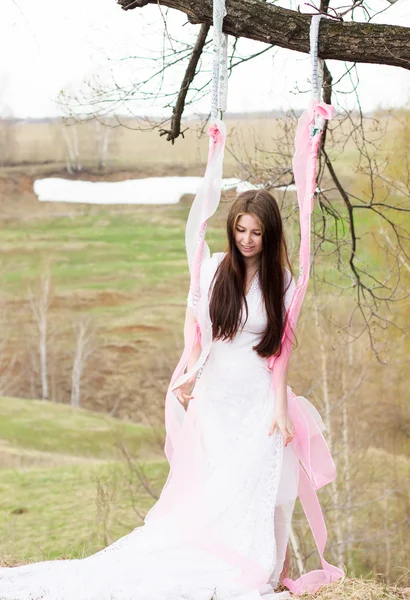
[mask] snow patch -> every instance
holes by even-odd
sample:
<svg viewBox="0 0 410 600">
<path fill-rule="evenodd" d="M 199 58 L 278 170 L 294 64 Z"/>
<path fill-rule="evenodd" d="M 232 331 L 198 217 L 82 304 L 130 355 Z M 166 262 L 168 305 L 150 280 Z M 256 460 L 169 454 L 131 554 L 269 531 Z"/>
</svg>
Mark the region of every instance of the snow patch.
<svg viewBox="0 0 410 600">
<path fill-rule="evenodd" d="M 45 202 L 63 202 L 97 204 L 177 204 L 184 194 L 195 194 L 203 181 L 203 177 L 150 177 L 152 178 L 135 179 L 116 182 L 95 182 L 75 180 L 60 178 L 49 178 L 39 179 L 34 182 L 34 191 L 40 201 Z M 241 180 L 235 178 L 223 179 L 223 189 L 236 189 Z"/>
</svg>

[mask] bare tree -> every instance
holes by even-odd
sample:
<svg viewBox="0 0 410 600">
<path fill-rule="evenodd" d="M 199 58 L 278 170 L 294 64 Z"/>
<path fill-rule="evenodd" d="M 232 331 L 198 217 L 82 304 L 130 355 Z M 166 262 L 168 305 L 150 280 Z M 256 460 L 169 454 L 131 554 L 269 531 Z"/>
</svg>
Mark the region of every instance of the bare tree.
<svg viewBox="0 0 410 600">
<path fill-rule="evenodd" d="M 48 315 L 50 306 L 52 299 L 50 266 L 48 264 L 42 272 L 37 290 L 33 292 L 30 286 L 28 290 L 28 298 L 34 320 L 37 327 L 39 336 L 38 343 L 38 350 L 40 362 L 40 370 L 42 397 L 43 400 L 47 400 L 49 396 L 48 387 L 48 361 L 47 352 L 48 348 L 47 344 L 48 338 Z"/>
<path fill-rule="evenodd" d="M 302 555 L 298 538 L 293 526 L 290 526 L 290 534 L 289 536 L 290 542 L 297 566 L 299 574 L 302 575 L 305 571 L 304 561 Z"/>
<path fill-rule="evenodd" d="M 71 406 L 76 407 L 80 407 L 81 401 L 81 383 L 85 365 L 93 350 L 93 330 L 89 319 L 86 318 L 79 320 L 75 327 L 76 344 L 72 372 L 71 399 Z"/>
<path fill-rule="evenodd" d="M 62 123 L 62 132 L 67 151 L 67 157 L 66 164 L 68 173 L 78 173 L 82 171 L 82 165 L 80 156 L 78 136 L 78 132 L 77 130 L 78 124 L 76 120 L 71 121 L 63 120 Z"/>
<path fill-rule="evenodd" d="M 316 295 L 315 297 L 315 321 L 319 344 L 319 353 L 321 364 L 321 376 L 320 380 L 322 384 L 324 413 L 324 420 L 327 431 L 327 439 L 330 451 L 334 454 L 334 437 L 331 414 L 331 402 L 329 386 L 329 369 L 328 362 L 329 358 L 325 346 L 324 337 L 319 317 L 319 309 Z M 334 480 L 331 482 L 332 490 L 332 495 L 331 497 L 333 508 L 337 516 L 334 520 L 334 528 L 337 545 L 337 558 L 339 567 L 343 569 L 344 559 L 344 546 L 343 542 L 341 505 L 338 482 Z"/>
<path fill-rule="evenodd" d="M 367 16 L 370 22 L 372 10 L 369 2 L 352 0 L 339 8 L 329 9 L 330 0 L 322 0 L 320 12 L 325 12 L 330 19 L 322 24 L 319 42 L 319 54 L 322 58 L 357 62 L 394 65 L 410 69 L 410 29 L 405 27 L 356 22 L 343 22 L 350 12 L 362 8 L 361 16 Z M 227 5 L 227 15 L 224 20 L 224 32 L 238 38 L 246 38 L 305 53 L 309 53 L 309 37 L 310 15 L 279 7 L 271 3 L 254 0 L 228 0 Z M 117 0 L 118 4 L 125 10 L 141 8 L 150 4 L 162 5 L 185 13 L 191 24 L 212 23 L 212 0 L 147 0 Z"/>
<path fill-rule="evenodd" d="M 384 360 L 376 337 L 388 326 L 395 327 L 384 309 L 400 296 L 401 267 L 410 259 L 410 236 L 404 225 L 403 215 L 410 212 L 410 187 L 391 176 L 387 162 L 380 159 L 384 152 L 385 126 L 379 119 L 363 115 L 357 91 L 356 63 L 383 64 L 410 69 L 410 28 L 373 23 L 378 10 L 365 0 L 336 1 L 322 0 L 311 5 L 311 11 L 327 15 L 320 25 L 318 50 L 321 58 L 349 62 L 342 79 L 350 80 L 357 102 L 357 110 L 340 114 L 331 125 L 326 124 L 322 141 L 318 181 L 320 214 L 314 216 L 314 233 L 317 253 L 333 257 L 342 277 L 334 292 L 354 295 L 363 327 L 372 342 L 372 348 L 379 360 Z M 172 114 L 169 120 L 147 122 L 147 126 L 156 127 L 172 144 L 183 132 L 181 119 L 187 106 L 191 106 L 209 90 L 211 77 L 201 69 L 202 61 L 210 51 L 208 33 L 212 20 L 212 0 L 119 0 L 118 4 L 125 10 L 141 9 L 150 4 L 157 5 L 164 19 L 164 42 L 150 76 L 133 82 L 128 88 L 115 85 L 112 94 L 106 93 L 103 110 L 137 99 L 161 102 Z M 309 52 L 309 30 L 312 16 L 277 6 L 275 2 L 263 2 L 259 0 L 230 0 L 227 4 L 227 14 L 224 20 L 224 31 L 232 36 L 229 54 L 229 73 L 245 61 L 252 60 L 264 52 L 273 52 L 276 46 L 305 53 Z M 269 189 L 293 182 L 291 163 L 295 119 L 287 119 L 280 133 L 281 139 L 272 140 L 273 149 L 268 155 L 277 162 L 274 169 L 259 164 L 256 171 L 242 161 L 238 166 L 245 177 L 253 182 L 261 181 Z M 365 264 L 362 258 L 365 248 L 364 237 L 361 233 L 361 222 L 374 217 L 381 219 L 391 241 L 400 252 L 400 259 L 381 277 Z M 338 146 L 340 150 L 353 144 L 359 160 L 354 168 L 358 180 L 366 180 L 366 189 L 358 191 L 340 170 L 332 155 L 332 150 Z M 191 25 L 200 25 L 191 44 L 172 32 L 166 20 L 167 9 L 183 12 Z M 333 91 L 338 84 L 325 63 L 323 88 L 324 100 L 331 104 Z M 261 41 L 261 51 L 243 57 L 238 48 L 241 38 Z M 166 83 L 168 74 L 182 64 L 186 65 L 179 91 Z M 386 1 L 382 11 L 387 10 L 394 3 Z M 383 191 L 378 183 L 384 181 Z"/>
<path fill-rule="evenodd" d="M 200 68 L 202 59 L 209 50 L 208 30 L 212 22 L 212 0 L 117 0 L 123 10 L 140 9 L 150 4 L 158 6 L 165 23 L 164 43 L 153 70 L 148 76 L 133 82 L 130 87 L 115 85 L 112 93 L 107 93 L 102 104 L 102 111 L 118 106 L 119 101 L 156 99 L 163 102 L 164 108 L 173 106 L 170 129 L 157 122 L 161 134 L 168 133 L 167 139 L 173 142 L 181 133 L 180 120 L 186 106 L 191 105 L 209 91 L 210 78 L 204 79 Z M 330 6 L 330 0 L 322 0 L 316 12 L 327 13 L 328 19 L 324 19 L 320 27 L 319 46 L 319 56 L 324 59 L 331 59 L 361 63 L 383 64 L 410 68 L 410 28 L 375 24 L 371 22 L 377 12 L 369 2 L 352 0 L 346 3 L 340 2 L 340 8 Z M 279 7 L 275 3 L 256 0 L 230 0 L 227 4 L 227 14 L 224 20 L 224 32 L 231 35 L 233 40 L 229 63 L 230 73 L 237 66 L 277 47 L 309 53 L 309 31 L 311 16 L 297 11 Z M 192 25 L 202 25 L 193 44 L 182 41 L 179 34 L 173 34 L 166 22 L 166 14 L 163 7 L 184 13 Z M 179 92 L 167 89 L 167 71 L 177 68 L 182 64 L 187 64 Z M 250 56 L 242 56 L 238 48 L 241 38 L 262 42 L 261 50 Z M 356 18 L 364 22 L 354 22 Z M 386 9 L 390 6 L 386 0 Z"/>
<path fill-rule="evenodd" d="M 345 366 L 343 362 L 342 369 L 342 390 L 344 397 L 342 408 L 342 428 L 343 450 L 343 472 L 346 492 L 345 497 L 345 505 L 346 509 L 345 513 L 346 549 L 346 563 L 349 571 L 353 568 L 352 551 L 352 545 L 351 540 L 353 536 L 352 503 L 352 494 L 351 475 L 350 460 L 351 448 L 349 436 L 349 424 L 348 405 L 347 392 L 349 387 L 347 382 Z M 348 351 L 348 362 L 349 372 L 352 372 L 353 360 L 353 344 L 349 344 Z"/>
<path fill-rule="evenodd" d="M 104 120 L 96 119 L 95 122 L 96 155 L 97 159 L 97 169 L 102 170 L 105 168 L 106 164 L 108 147 L 111 129 L 107 120 L 105 118 Z"/>
</svg>

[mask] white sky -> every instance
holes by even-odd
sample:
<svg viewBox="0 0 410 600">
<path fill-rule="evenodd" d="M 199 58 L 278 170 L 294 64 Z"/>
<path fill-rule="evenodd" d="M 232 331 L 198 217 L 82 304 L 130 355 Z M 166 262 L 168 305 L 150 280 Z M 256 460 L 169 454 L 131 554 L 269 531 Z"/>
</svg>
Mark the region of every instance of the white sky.
<svg viewBox="0 0 410 600">
<path fill-rule="evenodd" d="M 163 43 L 163 23 L 158 7 L 152 6 L 125 12 L 112 0 L 70 0 L 66 2 L 51 0 L 1 0 L 0 13 L 0 103 L 0 115 L 12 114 L 19 117 L 38 117 L 59 115 L 61 111 L 55 100 L 61 89 L 78 90 L 95 76 L 106 82 L 111 79 L 111 72 L 117 81 L 123 83 L 141 78 L 147 71 L 153 51 L 159 51 Z M 230 80 L 228 106 L 230 112 L 296 108 L 305 107 L 308 97 L 297 90 L 308 90 L 309 60 L 305 55 L 280 49 L 274 53 L 270 52 L 235 69 Z M 381 107 L 407 106 L 410 102 L 410 72 L 399 68 L 376 65 L 360 65 L 358 69 L 360 82 L 358 90 L 363 108 L 368 111 Z M 399 0 L 387 11 L 375 18 L 376 22 L 410 26 L 410 0 Z M 186 16 L 170 10 L 169 27 L 170 35 L 181 40 L 192 40 L 198 29 L 186 23 Z M 337 87 L 336 101 L 343 106 L 356 102 L 354 95 L 345 94 L 353 85 L 346 77 Z M 240 49 L 243 54 L 259 51 L 263 45 L 242 39 Z M 178 89 L 182 67 L 170 74 L 165 89 Z M 153 108 L 134 103 L 133 110 L 140 113 L 149 112 L 158 114 L 160 104 Z M 331 61 L 330 65 L 335 80 L 343 71 L 345 64 Z M 195 111 L 206 113 L 209 109 L 209 97 L 195 105 Z M 299 5 L 305 13 L 308 9 L 295 0 L 284 0 L 277 3 L 287 7 Z M 374 9 L 389 6 L 386 0 L 368 0 Z M 122 58 L 136 54 L 143 58 L 123 62 Z M 203 67 L 204 73 L 209 66 L 205 60 Z M 340 0 L 332 5 L 345 4 Z"/>
</svg>

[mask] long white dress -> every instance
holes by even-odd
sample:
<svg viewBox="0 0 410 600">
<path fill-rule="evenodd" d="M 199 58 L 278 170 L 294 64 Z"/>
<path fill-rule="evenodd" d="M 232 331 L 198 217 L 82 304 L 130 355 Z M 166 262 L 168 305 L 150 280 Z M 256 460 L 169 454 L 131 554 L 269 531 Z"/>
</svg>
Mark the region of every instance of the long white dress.
<svg viewBox="0 0 410 600">
<path fill-rule="evenodd" d="M 271 372 L 267 366 L 267 360 L 260 358 L 253 349 L 260 339 L 266 325 L 266 317 L 258 277 L 255 277 L 247 297 L 248 317 L 233 341 L 214 341 L 207 359 L 198 376 L 192 401 L 201 430 L 207 465 L 209 502 L 214 516 L 210 526 L 222 541 L 237 554 L 253 561 L 270 574 L 265 586 L 253 589 L 245 588 L 238 582 L 238 566 L 205 548 L 200 548 L 181 533 L 171 512 L 165 520 L 147 519 L 145 524 L 105 549 L 85 559 L 43 562 L 12 568 L 0 569 L 0 600 L 256 600 L 262 597 L 287 597 L 287 593 L 273 595 L 283 566 L 291 517 L 297 492 L 298 461 L 291 444 L 284 448 L 282 434 L 278 431 L 269 436 L 275 406 Z M 213 273 L 220 259 L 210 258 L 204 268 L 207 278 Z M 285 307 L 289 302 L 294 289 L 291 285 L 285 299 Z"/>
</svg>

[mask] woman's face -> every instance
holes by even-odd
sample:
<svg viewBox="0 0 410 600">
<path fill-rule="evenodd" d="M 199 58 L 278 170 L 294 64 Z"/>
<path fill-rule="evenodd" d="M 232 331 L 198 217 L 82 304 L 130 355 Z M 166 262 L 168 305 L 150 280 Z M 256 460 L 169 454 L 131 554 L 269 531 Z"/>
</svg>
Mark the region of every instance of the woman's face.
<svg viewBox="0 0 410 600">
<path fill-rule="evenodd" d="M 243 256 L 249 258 L 258 256 L 262 251 L 262 230 L 259 222 L 252 214 L 244 214 L 239 217 L 236 224 L 234 235 L 236 246 Z"/>
</svg>

